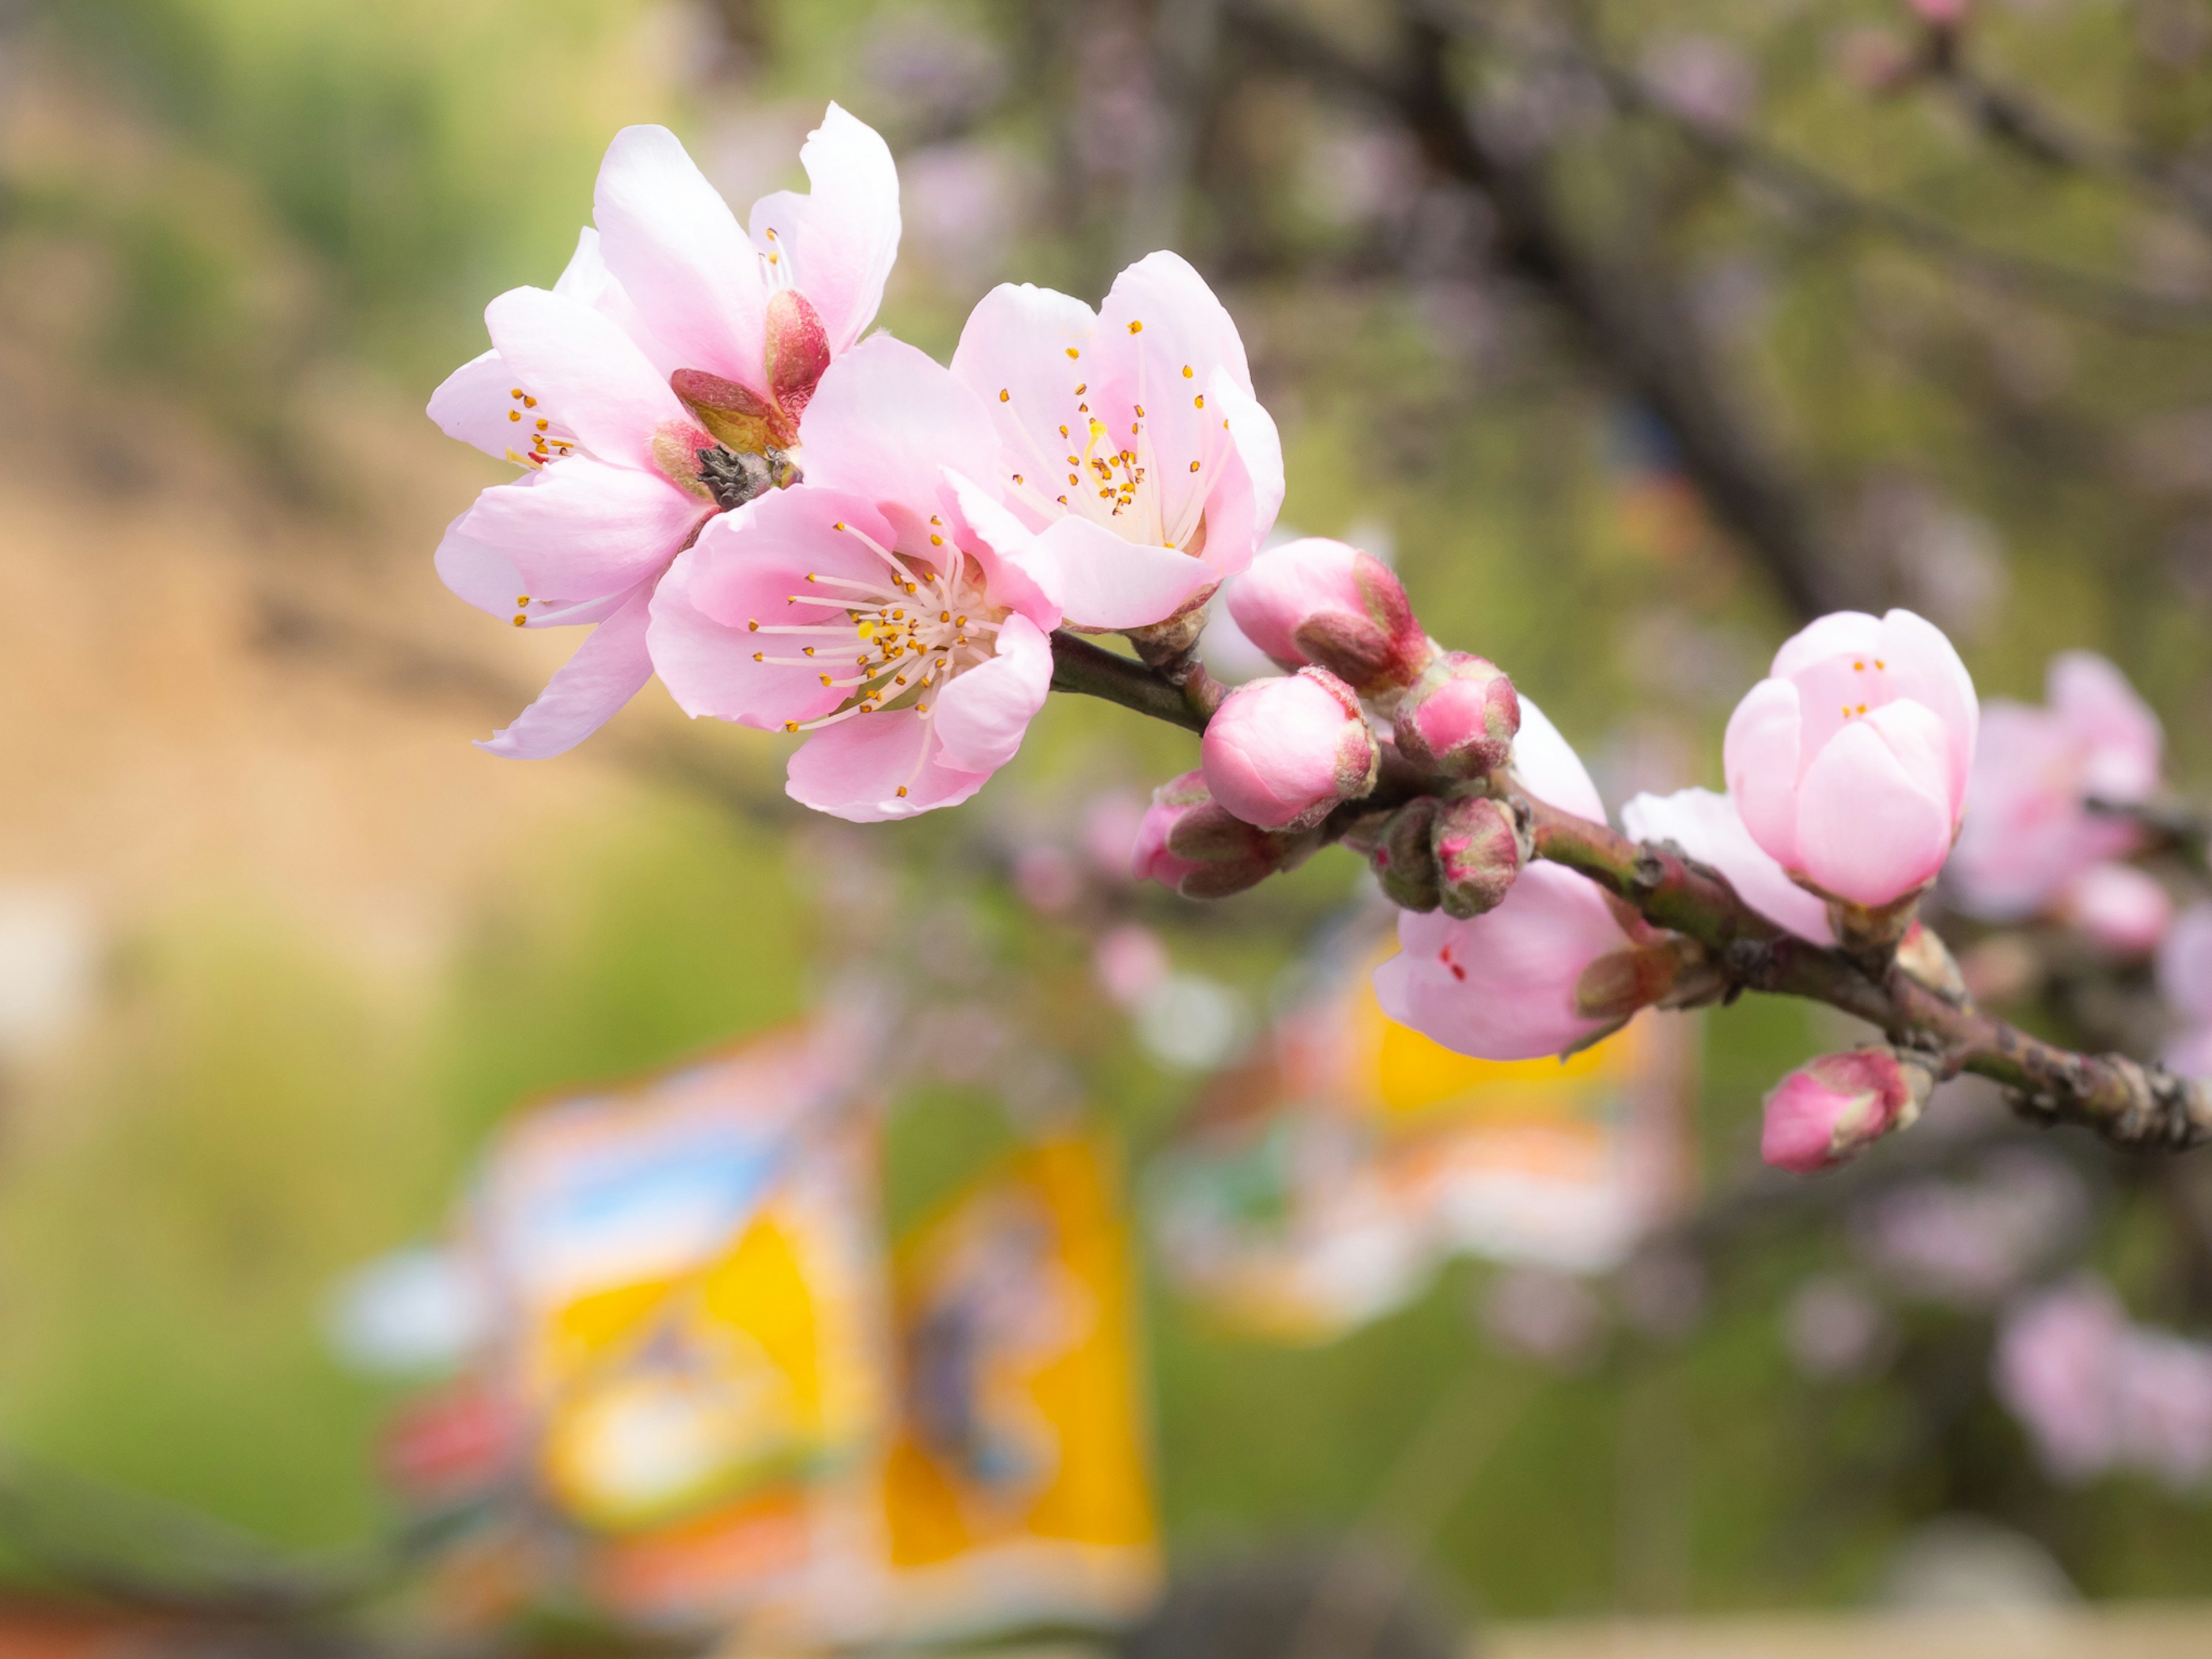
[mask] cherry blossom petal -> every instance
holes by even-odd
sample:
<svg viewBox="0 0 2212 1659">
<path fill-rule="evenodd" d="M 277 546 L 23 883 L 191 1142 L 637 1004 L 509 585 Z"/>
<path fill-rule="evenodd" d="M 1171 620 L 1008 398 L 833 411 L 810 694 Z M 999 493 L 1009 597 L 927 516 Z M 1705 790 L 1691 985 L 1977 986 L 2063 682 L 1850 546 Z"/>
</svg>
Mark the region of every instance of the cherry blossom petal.
<svg viewBox="0 0 2212 1659">
<path fill-rule="evenodd" d="M 522 579 L 517 592 L 538 600 L 598 599 L 629 588 L 666 564 L 710 509 L 659 476 L 577 456 L 555 464 L 523 482 L 487 489 L 456 527 L 510 561 Z"/>
<path fill-rule="evenodd" d="M 511 617 L 520 607 L 520 599 L 529 597 L 523 577 L 511 556 L 471 533 L 468 523 L 475 509 L 473 505 L 450 522 L 434 559 L 437 573 L 448 589 L 469 604 L 494 615 Z"/>
<path fill-rule="evenodd" d="M 1866 613 L 1849 611 L 1826 614 L 1802 629 L 1778 649 L 1770 670 L 1770 678 L 1790 679 L 1830 658 L 1855 654 L 1875 655 L 1882 641 L 1881 620 Z"/>
<path fill-rule="evenodd" d="M 1132 359 L 1143 366 L 1133 374 L 1153 389 L 1170 390 L 1180 384 L 1183 367 L 1194 367 L 1196 379 L 1202 386 L 1216 366 L 1225 368 L 1239 389 L 1250 397 L 1253 387 L 1245 352 L 1235 322 L 1199 273 L 1179 254 L 1159 250 L 1128 266 L 1118 276 L 1098 313 L 1103 350 L 1111 350 L 1118 374 L 1123 362 Z"/>
<path fill-rule="evenodd" d="M 530 447 L 531 435 L 522 430 L 524 423 L 509 416 L 525 413 L 513 394 L 517 386 L 515 374 L 495 349 L 489 349 L 454 370 L 433 394 L 427 409 L 428 416 L 448 436 L 469 444 L 495 459 L 504 459 Z"/>
<path fill-rule="evenodd" d="M 1057 595 L 1066 623 L 1076 627 L 1110 631 L 1144 626 L 1169 617 L 1201 588 L 1218 579 L 1202 561 L 1175 549 L 1128 542 L 1088 520 L 1070 514 L 1039 533 L 1021 562 L 1047 591 Z"/>
<path fill-rule="evenodd" d="M 1787 868 L 1796 867 L 1799 860 L 1797 800 L 1801 761 L 1801 701 L 1796 689 L 1788 679 L 1771 678 L 1755 684 L 1732 713 L 1723 740 L 1723 765 L 1728 790 L 1747 830 L 1756 843 Z"/>
<path fill-rule="evenodd" d="M 2054 656 L 2046 672 L 2046 696 L 2051 710 L 2088 751 L 2082 781 L 2084 792 L 2099 799 L 2118 802 L 2138 802 L 2155 791 L 2160 780 L 2163 739 L 2162 724 L 2117 667 L 2097 653 L 2075 650 Z"/>
<path fill-rule="evenodd" d="M 1558 865 L 1538 861 L 1524 869 L 1498 908 L 1470 921 L 1455 921 L 1440 913 L 1402 912 L 1399 918 L 1400 953 L 1376 969 L 1373 982 L 1384 1014 L 1459 1052 L 1498 1060 L 1534 1058 L 1562 1052 L 1601 1030 L 1604 1023 L 1580 1014 L 1576 1004 L 1576 987 L 1585 967 L 1628 944 L 1601 890 L 1583 877 Z"/>
<path fill-rule="evenodd" d="M 938 695 L 935 714 L 944 764 L 970 772 L 988 773 L 1009 763 L 1018 750 L 1030 721 L 1042 707 L 1050 690 L 1052 652 L 1046 634 L 1018 613 L 1000 623 L 994 657 L 955 677 Z"/>
<path fill-rule="evenodd" d="M 1814 757 L 1798 793 L 1797 868 L 1826 892 L 1865 905 L 1882 906 L 1911 893 L 1935 878 L 1949 850 L 1952 819 L 1937 778 L 1932 789 L 1924 768 L 1905 761 L 1870 719 L 1849 724 Z"/>
<path fill-rule="evenodd" d="M 1048 634 L 1063 621 L 1055 568 L 1035 556 L 1035 536 L 981 484 L 949 467 L 942 474 L 960 531 L 960 545 L 975 556 L 984 569 L 993 595 Z"/>
<path fill-rule="evenodd" d="M 1780 865 L 1753 840 L 1728 795 L 1700 788 L 1686 788 L 1666 796 L 1639 794 L 1624 805 L 1620 817 L 1626 834 L 1641 842 L 1673 841 L 1687 856 L 1719 870 L 1742 899 L 1762 916 L 1802 938 L 1825 946 L 1835 943 L 1824 902 L 1792 881 Z"/>
<path fill-rule="evenodd" d="M 1971 678 L 1954 646 L 1940 629 L 1911 611 L 1895 608 L 1886 614 L 1878 647 L 1887 665 L 1893 694 L 1930 709 L 1948 737 L 1945 798 L 1954 817 L 1963 809 L 1979 726 L 1979 702 Z"/>
<path fill-rule="evenodd" d="M 972 797 L 989 778 L 989 772 L 960 770 L 943 763 L 933 722 L 911 709 L 858 716 L 815 731 L 793 757 L 787 769 L 787 793 L 800 805 L 853 822 L 883 822 L 959 804 Z"/>
<path fill-rule="evenodd" d="M 711 372 L 764 393 L 763 344 L 767 295 L 758 254 L 732 213 L 672 132 L 657 125 L 623 129 L 610 146 L 598 177 L 593 210 L 605 263 L 632 302 L 653 320 L 655 334 L 686 368 Z"/>
<path fill-rule="evenodd" d="M 507 726 L 477 745 L 489 752 L 512 758 L 548 758 L 565 752 L 594 732 L 643 688 L 654 672 L 646 645 L 651 584 L 641 584 L 608 619 L 596 627 L 567 663 L 554 673 L 543 693 Z"/>
<path fill-rule="evenodd" d="M 1003 284 L 988 293 L 970 313 L 952 359 L 951 373 L 978 396 L 990 412 L 1002 444 L 1004 465 L 983 475 L 1005 484 L 1015 475 L 1048 507 L 1058 489 L 1043 487 L 1066 472 L 1062 460 L 1073 434 L 1084 430 L 1088 413 L 1079 409 L 1096 370 L 1087 356 L 1098 322 L 1090 306 L 1068 295 L 1031 285 Z"/>
<path fill-rule="evenodd" d="M 698 604 L 698 580 L 702 568 L 727 549 L 709 545 L 710 534 L 722 527 L 720 520 L 702 535 L 701 543 L 681 555 L 661 579 L 653 600 L 648 643 L 656 669 L 677 704 L 693 718 L 713 717 L 780 731 L 787 720 L 815 719 L 835 709 L 848 694 L 842 689 L 820 686 L 820 668 L 754 661 L 754 653 L 800 656 L 793 636 L 763 635 L 716 619 Z M 788 586 L 764 578 L 770 589 Z M 771 652 L 770 644 L 783 640 L 783 647 Z M 787 612 L 811 617 L 832 612 Z"/>
<path fill-rule="evenodd" d="M 878 502 L 900 534 L 900 551 L 943 561 L 928 539 L 927 518 L 947 497 L 942 471 L 948 467 L 971 476 L 988 476 L 999 441 L 988 412 L 972 392 L 922 352 L 888 335 L 878 335 L 835 361 L 823 376 L 801 420 L 808 483 Z"/>
<path fill-rule="evenodd" d="M 501 295 L 487 307 L 486 319 L 495 346 L 522 386 L 541 400 L 541 414 L 557 417 L 595 457 L 641 468 L 653 467 L 653 434 L 664 422 L 690 418 L 643 351 L 615 322 L 584 303 L 540 289 L 521 288 Z"/>
<path fill-rule="evenodd" d="M 780 191 L 763 198 L 752 209 L 750 228 L 756 246 L 790 262 L 790 281 L 812 303 L 823 322 L 833 353 L 850 349 L 875 315 L 900 242 L 901 225 L 897 172 L 888 147 L 874 131 L 833 102 L 799 154 L 811 183 L 811 195 Z"/>
<path fill-rule="evenodd" d="M 1519 696 L 1520 726 L 1515 740 L 1512 771 L 1531 794 L 1555 808 L 1601 823 L 1606 819 L 1601 795 L 1580 759 L 1555 726 L 1525 693 Z"/>
<path fill-rule="evenodd" d="M 1228 445 L 1218 451 L 1204 507 L 1206 534 L 1200 555 L 1218 576 L 1235 575 L 1247 568 L 1273 528 L 1285 491 L 1285 470 L 1279 432 L 1271 416 L 1256 400 L 1231 384 L 1225 371 L 1217 370 L 1209 397 L 1225 421 Z"/>
</svg>

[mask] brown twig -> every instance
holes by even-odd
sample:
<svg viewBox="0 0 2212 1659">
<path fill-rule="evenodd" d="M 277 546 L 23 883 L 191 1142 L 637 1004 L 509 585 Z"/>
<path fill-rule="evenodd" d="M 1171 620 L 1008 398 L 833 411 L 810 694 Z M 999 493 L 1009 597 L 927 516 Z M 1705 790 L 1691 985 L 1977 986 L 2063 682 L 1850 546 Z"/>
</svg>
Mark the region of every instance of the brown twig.
<svg viewBox="0 0 2212 1659">
<path fill-rule="evenodd" d="M 2085 1126 L 2115 1145 L 2147 1151 L 2180 1151 L 2212 1139 L 2212 1089 L 2120 1054 L 2081 1054 L 2043 1041 L 1983 1011 L 1964 996 L 1948 995 L 1915 978 L 1892 959 L 1875 970 L 1862 956 L 1814 945 L 1780 928 L 1744 902 L 1723 877 L 1668 845 L 1639 844 L 1608 827 L 1555 808 L 1508 783 L 1505 797 L 1528 815 L 1534 854 L 1575 870 L 1625 901 L 1650 924 L 1695 940 L 1717 969 L 1731 996 L 1743 990 L 1803 998 L 1837 1008 L 1877 1027 L 1893 1044 L 1928 1055 L 1942 1077 L 1972 1071 L 2005 1087 L 2017 1111 L 2039 1121 Z M 1139 663 L 1063 634 L 1054 635 L 1054 687 L 1097 696 L 1193 731 L 1202 731 L 1206 718 L 1174 687 Z M 1444 791 L 1445 780 L 1423 778 L 1394 753 L 1373 794 L 1340 808 L 1322 828 L 1327 839 L 1340 839 L 1355 822 L 1418 793 Z"/>
</svg>

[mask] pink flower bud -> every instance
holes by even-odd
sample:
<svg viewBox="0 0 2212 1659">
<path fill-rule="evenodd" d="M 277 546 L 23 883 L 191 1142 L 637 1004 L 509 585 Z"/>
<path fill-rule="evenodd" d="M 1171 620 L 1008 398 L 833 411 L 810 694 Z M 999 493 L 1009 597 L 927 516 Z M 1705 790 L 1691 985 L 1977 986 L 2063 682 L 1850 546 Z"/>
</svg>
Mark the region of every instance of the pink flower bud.
<svg viewBox="0 0 2212 1659">
<path fill-rule="evenodd" d="M 1932 1073 L 1923 1065 L 1905 1060 L 1891 1048 L 1878 1048 L 1820 1056 L 1792 1072 L 1766 1097 L 1761 1153 L 1767 1164 L 1799 1173 L 1811 1173 L 1849 1158 L 1888 1132 L 1911 1124 L 1932 1087 Z"/>
<path fill-rule="evenodd" d="M 1285 670 L 1316 664 L 1340 676 L 1363 696 L 1389 700 L 1413 682 L 1437 649 L 1415 618 L 1401 583 L 1380 561 L 1341 542 L 1307 538 L 1265 550 L 1224 590 L 1226 605 L 1237 625 L 1255 645 Z"/>
<path fill-rule="evenodd" d="M 1306 667 L 1291 676 L 1253 681 L 1231 693 L 1209 721 L 1200 745 L 1204 776 L 1215 800 L 1246 823 L 1266 829 L 1302 830 L 1317 823 L 1340 802 L 1365 795 L 1375 785 L 1380 751 L 1351 687 L 1325 668 Z"/>
<path fill-rule="evenodd" d="M 1510 678 L 1484 658 L 1453 651 L 1437 655 L 1405 694 L 1393 718 L 1397 748 L 1414 764 L 1448 777 L 1468 779 L 1482 777 L 1509 760 L 1520 724 L 1520 703 Z"/>
<path fill-rule="evenodd" d="M 1422 913 L 1436 910 L 1441 902 L 1439 872 L 1432 838 L 1441 803 L 1433 796 L 1418 796 L 1392 814 L 1384 823 L 1369 854 L 1370 863 L 1386 896 L 1399 908 Z"/>
<path fill-rule="evenodd" d="M 2173 902 L 2164 887 L 2150 875 L 2129 865 L 2106 861 L 2081 871 L 2061 893 L 2058 914 L 2106 951 L 2121 957 L 2146 957 L 2158 949 L 2173 918 Z"/>
<path fill-rule="evenodd" d="M 1197 899 L 1220 897 L 1254 886 L 1271 874 L 1293 866 L 1321 845 L 1317 835 L 1267 830 L 1238 818 L 1213 800 L 1201 770 L 1185 773 L 1158 789 L 1137 832 L 1132 872 L 1139 880 L 1156 880 L 1184 896 Z"/>
<path fill-rule="evenodd" d="M 1494 909 L 1510 890 L 1523 862 L 1524 852 L 1513 812 L 1503 804 L 1484 796 L 1445 801 L 1434 826 L 1433 837 L 1441 908 L 1453 918 L 1470 918 Z"/>
</svg>

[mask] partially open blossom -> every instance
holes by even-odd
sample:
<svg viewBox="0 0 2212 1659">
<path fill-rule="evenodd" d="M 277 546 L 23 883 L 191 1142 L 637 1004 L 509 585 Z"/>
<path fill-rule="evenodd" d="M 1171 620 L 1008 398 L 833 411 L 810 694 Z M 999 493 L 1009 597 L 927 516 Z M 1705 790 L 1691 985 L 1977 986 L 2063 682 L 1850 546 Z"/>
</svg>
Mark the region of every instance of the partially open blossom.
<svg viewBox="0 0 2212 1659">
<path fill-rule="evenodd" d="M 1470 779 L 1484 776 L 1507 761 L 1521 722 L 1521 705 L 1510 679 L 1486 659 L 1467 653 L 1448 652 L 1433 656 L 1399 702 L 1392 719 L 1398 749 L 1414 764 L 1448 777 Z"/>
<path fill-rule="evenodd" d="M 1291 670 L 1314 663 L 1338 675 L 1362 696 L 1391 704 L 1438 650 L 1421 628 L 1395 575 L 1373 556 L 1339 541 L 1310 537 L 1267 549 L 1223 589 L 1229 612 L 1246 636 L 1279 665 Z"/>
<path fill-rule="evenodd" d="M 824 365 L 871 321 L 898 242 L 897 183 L 890 154 L 875 133 L 833 105 L 802 152 L 816 194 L 769 197 L 755 207 L 756 240 L 749 240 L 672 135 L 659 127 L 626 128 L 609 148 L 595 197 L 596 218 L 554 291 L 515 289 L 487 311 L 494 348 L 457 370 L 434 393 L 428 412 L 446 433 L 528 469 L 519 483 L 495 487 L 451 526 L 437 556 L 439 574 L 459 596 L 521 627 L 598 626 L 520 718 L 482 746 L 501 755 L 544 757 L 564 751 L 598 728 L 652 677 L 645 634 L 654 585 L 705 519 L 789 480 L 797 419 Z"/>
<path fill-rule="evenodd" d="M 1057 591 L 1069 624 L 1101 630 L 1133 629 L 1168 620 L 1248 565 L 1272 525 L 1285 489 L 1279 441 L 1272 421 L 1255 398 L 1243 348 L 1234 323 L 1198 274 L 1176 254 L 1153 253 L 1121 272 L 1099 313 L 1075 298 L 1030 285 L 1002 285 L 984 298 L 969 319 L 952 362 L 952 371 L 985 402 L 996 422 L 1002 448 L 989 479 L 1039 538 L 1039 557 L 1061 568 Z"/>
<path fill-rule="evenodd" d="M 1431 836 L 1440 906 L 1447 915 L 1462 920 L 1495 909 L 1509 893 L 1526 860 L 1527 845 L 1510 807 L 1487 796 L 1456 798 L 1443 803 L 1435 818 Z"/>
<path fill-rule="evenodd" d="M 1761 1145 L 1762 1158 L 1770 1165 L 1799 1173 L 1811 1173 L 1850 1158 L 1882 1136 L 1914 1121 L 1932 1087 L 1932 1073 L 1924 1066 L 1885 1047 L 1820 1056 L 1791 1072 L 1766 1097 Z"/>
<path fill-rule="evenodd" d="M 2172 900 L 2162 884 L 2147 872 L 2124 863 L 2107 862 L 2090 866 L 2080 871 L 2059 892 L 2056 908 L 2059 916 L 2109 953 L 2124 957 L 2145 957 L 2156 950 L 2173 917 Z"/>
<path fill-rule="evenodd" d="M 1586 971 L 1601 960 L 1638 947 L 1605 894 L 1589 880 L 1559 865 L 1539 861 L 1522 870 L 1496 908 L 1467 920 L 1405 910 L 1398 919 L 1401 952 L 1375 970 L 1375 987 L 1385 1014 L 1460 1052 L 1492 1060 L 1523 1059 L 1564 1052 L 1601 1034 L 1625 1016 L 1612 1010 L 1594 1015 L 1577 997 Z M 1524 788 L 1563 811 L 1602 820 L 1602 801 L 1577 757 L 1534 704 L 1523 698 L 1514 764 Z"/>
<path fill-rule="evenodd" d="M 875 314 L 901 238 L 897 174 L 887 146 L 872 130 L 833 103 L 799 153 L 812 193 L 775 192 L 753 204 L 749 226 L 742 226 L 666 128 L 635 125 L 617 134 L 603 164 L 593 198 L 607 269 L 649 322 L 678 391 L 709 429 L 736 451 L 791 447 L 807 403 L 827 363 L 855 343 Z"/>
<path fill-rule="evenodd" d="M 1155 880 L 1188 898 L 1218 898 L 1252 887 L 1273 874 L 1293 866 L 1321 845 L 1316 834 L 1265 830 L 1239 818 L 1212 799 L 1204 772 L 1194 769 L 1159 787 L 1140 825 L 1133 856 L 1133 873 L 1140 880 Z"/>
<path fill-rule="evenodd" d="M 1692 787 L 1663 797 L 1640 793 L 1624 805 L 1620 817 L 1626 833 L 1640 842 L 1672 842 L 1686 855 L 1721 872 L 1744 902 L 1771 921 L 1813 943 L 1826 945 L 1835 943 L 1825 902 L 1792 881 L 1778 863 L 1751 838 L 1729 795 Z"/>
<path fill-rule="evenodd" d="M 1364 795 L 1374 787 L 1380 752 L 1352 689 L 1325 669 L 1308 667 L 1291 676 L 1253 681 L 1231 693 L 1208 721 L 1200 745 L 1204 772 L 1213 799 L 1242 819 L 1262 828 L 1298 830 L 1316 824 L 1340 802 Z"/>
<path fill-rule="evenodd" d="M 2141 831 L 2125 817 L 2088 811 L 2090 799 L 2124 805 L 2143 802 L 2159 787 L 2163 741 L 2160 722 L 2110 661 L 2088 652 L 2069 652 L 2052 658 L 2046 672 L 2046 702 L 2041 708 L 1999 698 L 1987 704 L 1969 785 L 1968 811 L 1946 876 L 1961 908 L 1991 921 L 2018 921 L 2046 910 L 2083 866 L 2124 856 L 2141 845 Z"/>
<path fill-rule="evenodd" d="M 1768 678 L 1752 689 L 1731 716 L 1723 747 L 1729 792 L 1752 839 L 1792 876 L 1825 896 L 1870 909 L 1889 906 L 1924 889 L 1942 866 L 1960 821 L 1976 742 L 1978 705 L 1971 680 L 1948 638 L 1911 612 L 1894 609 L 1880 619 L 1858 612 L 1835 613 L 1816 621 L 1783 646 Z"/>
<path fill-rule="evenodd" d="M 1057 606 L 1019 563 L 1029 536 L 962 468 L 988 462 L 994 441 L 987 412 L 946 371 L 909 346 L 880 335 L 839 359 L 823 376 L 805 416 L 808 479 L 711 523 L 671 569 L 652 605 L 651 648 L 659 675 L 686 712 L 811 735 L 790 761 L 787 792 L 803 805 L 858 822 L 899 817 L 965 800 L 1013 756 L 1048 690 Z"/>
</svg>

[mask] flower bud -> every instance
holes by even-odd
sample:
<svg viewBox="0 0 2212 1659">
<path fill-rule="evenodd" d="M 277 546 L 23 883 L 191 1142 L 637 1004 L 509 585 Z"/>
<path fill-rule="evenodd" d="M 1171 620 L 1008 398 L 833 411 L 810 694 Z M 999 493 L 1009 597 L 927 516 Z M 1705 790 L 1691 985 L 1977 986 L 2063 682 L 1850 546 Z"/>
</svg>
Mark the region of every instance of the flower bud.
<svg viewBox="0 0 2212 1659">
<path fill-rule="evenodd" d="M 1137 832 L 1131 867 L 1136 878 L 1156 880 L 1187 898 L 1219 898 L 1255 885 L 1269 875 L 1294 866 L 1322 844 L 1317 834 L 1274 831 L 1256 827 L 1234 816 L 1213 800 L 1202 772 L 1194 769 L 1158 787 Z"/>
<path fill-rule="evenodd" d="M 832 356 L 825 325 L 813 304 L 797 289 L 784 289 L 770 295 L 764 314 L 764 367 L 778 406 L 789 421 L 795 423 L 802 415 Z"/>
<path fill-rule="evenodd" d="M 1204 776 L 1215 800 L 1246 823 L 1266 829 L 1303 830 L 1318 823 L 1340 802 L 1364 796 L 1374 787 L 1380 751 L 1351 687 L 1327 670 L 1308 666 L 1291 676 L 1253 681 L 1231 693 L 1208 722 L 1200 746 Z"/>
<path fill-rule="evenodd" d="M 1307 538 L 1265 550 L 1225 590 L 1225 602 L 1238 628 L 1271 659 L 1287 670 L 1316 664 L 1340 676 L 1361 695 L 1389 704 L 1414 680 L 1437 650 L 1418 623 L 1395 574 L 1372 556 L 1338 541 Z"/>
<path fill-rule="evenodd" d="M 709 434 L 735 453 L 758 453 L 772 448 L 788 448 L 797 442 L 797 423 L 787 412 L 744 386 L 698 369 L 679 369 L 670 376 L 671 388 Z"/>
<path fill-rule="evenodd" d="M 1494 909 L 1510 889 L 1526 855 L 1513 811 L 1500 802 L 1480 796 L 1449 800 L 1443 804 L 1431 833 L 1442 908 L 1449 915 L 1464 920 Z"/>
<path fill-rule="evenodd" d="M 1766 1097 L 1761 1151 L 1767 1164 L 1799 1173 L 1810 1173 L 1848 1159 L 1886 1133 L 1912 1123 L 1933 1088 L 1933 1073 L 1923 1061 L 1886 1047 L 1821 1056 L 1791 1072 Z"/>
<path fill-rule="evenodd" d="M 1389 817 L 1376 836 L 1368 858 L 1385 896 L 1401 909 L 1425 913 L 1437 909 L 1441 902 L 1437 858 L 1431 841 L 1441 803 L 1433 796 L 1418 796 Z"/>
<path fill-rule="evenodd" d="M 1453 778 L 1471 779 L 1483 776 L 1508 761 L 1520 723 L 1519 701 L 1509 678 L 1484 658 L 1452 651 L 1435 657 L 1406 692 L 1393 718 L 1396 745 L 1407 759 L 1425 769 Z"/>
</svg>

